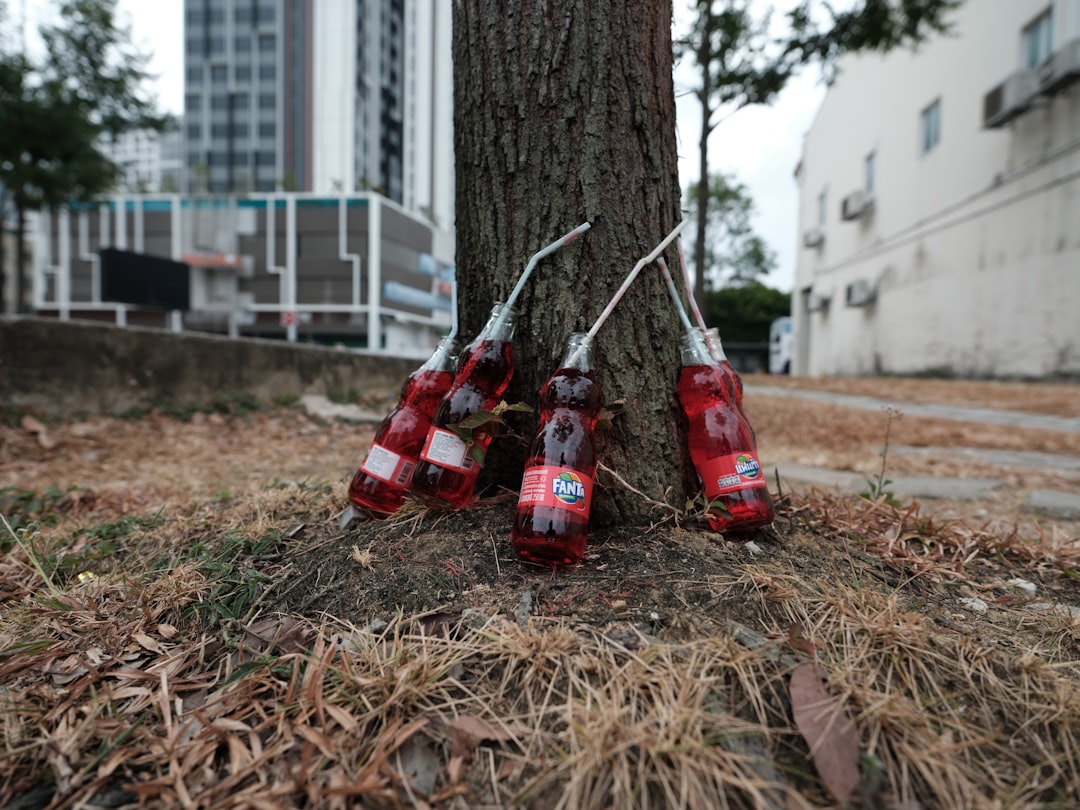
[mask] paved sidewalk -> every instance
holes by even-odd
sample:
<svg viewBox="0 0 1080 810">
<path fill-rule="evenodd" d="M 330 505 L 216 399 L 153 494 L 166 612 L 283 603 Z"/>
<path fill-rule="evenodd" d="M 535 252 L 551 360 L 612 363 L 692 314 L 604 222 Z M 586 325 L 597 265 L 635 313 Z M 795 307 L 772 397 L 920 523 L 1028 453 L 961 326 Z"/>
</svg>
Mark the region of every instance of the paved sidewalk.
<svg viewBox="0 0 1080 810">
<path fill-rule="evenodd" d="M 906 415 L 986 424 L 1041 429 L 1080 434 L 1080 418 L 1069 418 L 1026 412 L 961 407 L 948 405 L 915 403 L 833 392 L 801 390 L 767 385 L 746 385 L 746 391 L 751 394 L 796 398 L 867 410 L 880 410 L 885 407 L 896 407 Z"/>
<path fill-rule="evenodd" d="M 787 397 L 853 408 L 879 410 L 885 407 L 896 407 L 906 415 L 975 423 L 1040 429 L 1069 433 L 1080 433 L 1080 419 L 1024 412 L 914 403 L 832 392 L 799 390 L 765 385 L 747 385 L 748 395 Z M 958 500 L 980 500 L 993 498 L 995 492 L 1005 485 L 1005 479 L 920 476 L 890 476 L 889 491 L 904 497 Z M 1017 451 L 994 451 L 977 448 L 949 448 L 948 453 L 962 455 L 1005 469 L 1051 470 L 1068 478 L 1080 477 L 1080 458 L 1064 454 Z M 767 480 L 774 481 L 778 469 L 781 480 L 851 493 L 862 493 L 868 490 L 867 476 L 854 472 L 807 465 L 781 460 L 766 468 Z M 1080 487 L 1069 491 L 1040 489 L 1027 493 L 1023 505 L 1023 509 L 1063 520 L 1080 520 L 1080 491 Z M 940 453 L 944 448 L 896 446 L 889 451 L 898 454 Z"/>
</svg>

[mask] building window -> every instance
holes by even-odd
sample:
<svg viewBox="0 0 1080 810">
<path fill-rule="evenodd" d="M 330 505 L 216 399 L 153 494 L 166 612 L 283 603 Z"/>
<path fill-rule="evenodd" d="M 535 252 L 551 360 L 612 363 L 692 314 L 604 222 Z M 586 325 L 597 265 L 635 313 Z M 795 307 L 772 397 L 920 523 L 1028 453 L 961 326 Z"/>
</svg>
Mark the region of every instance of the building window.
<svg viewBox="0 0 1080 810">
<path fill-rule="evenodd" d="M 872 197 L 875 192 L 875 188 L 876 180 L 875 176 L 876 168 L 876 152 L 870 152 L 865 159 L 865 181 L 864 186 L 865 192 L 868 197 Z"/>
<path fill-rule="evenodd" d="M 827 193 L 823 190 L 818 196 L 818 228 L 824 228 L 826 224 L 827 208 Z"/>
<path fill-rule="evenodd" d="M 927 154 L 937 146 L 940 140 L 941 128 L 941 100 L 937 99 L 921 112 L 921 154 Z"/>
<path fill-rule="evenodd" d="M 1024 57 L 1024 66 L 1028 68 L 1035 68 L 1042 64 L 1052 54 L 1052 7 L 1049 7 L 1031 23 L 1023 29 L 1022 38 Z"/>
</svg>

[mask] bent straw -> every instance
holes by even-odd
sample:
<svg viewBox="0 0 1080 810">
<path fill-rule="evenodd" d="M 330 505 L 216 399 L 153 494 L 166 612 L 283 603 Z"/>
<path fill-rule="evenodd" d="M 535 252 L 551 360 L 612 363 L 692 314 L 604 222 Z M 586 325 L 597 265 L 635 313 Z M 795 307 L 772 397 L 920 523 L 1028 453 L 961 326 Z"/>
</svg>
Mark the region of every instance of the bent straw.
<svg viewBox="0 0 1080 810">
<path fill-rule="evenodd" d="M 685 228 L 689 221 L 683 220 L 655 247 L 651 253 L 641 259 L 633 268 L 588 332 L 586 341 L 567 360 L 566 366 L 572 366 L 584 349 L 587 342 L 592 340 L 643 267 L 655 260 L 678 234 Z"/>
<path fill-rule="evenodd" d="M 537 252 L 531 257 L 513 290 L 507 299 L 497 322 L 496 328 L 500 328 L 509 312 L 513 307 L 526 282 L 539 260 L 572 241 L 578 236 L 591 228 L 591 223 L 586 221 L 554 242 Z"/>
<path fill-rule="evenodd" d="M 679 258 L 683 276 L 687 286 L 688 296 L 693 313 L 697 322 L 703 331 L 707 328 L 695 297 L 693 293 L 694 286 L 689 271 L 680 238 L 677 244 Z"/>
<path fill-rule="evenodd" d="M 663 275 L 669 291 L 682 321 L 687 332 L 691 332 L 694 328 L 688 316 L 671 274 L 662 255 L 656 260 L 661 269 Z"/>
<path fill-rule="evenodd" d="M 457 309 L 458 298 L 456 272 L 456 267 L 451 288 L 451 307 L 452 321 L 451 330 L 447 336 L 447 341 L 452 341 L 456 338 L 458 331 L 458 307 Z"/>
</svg>

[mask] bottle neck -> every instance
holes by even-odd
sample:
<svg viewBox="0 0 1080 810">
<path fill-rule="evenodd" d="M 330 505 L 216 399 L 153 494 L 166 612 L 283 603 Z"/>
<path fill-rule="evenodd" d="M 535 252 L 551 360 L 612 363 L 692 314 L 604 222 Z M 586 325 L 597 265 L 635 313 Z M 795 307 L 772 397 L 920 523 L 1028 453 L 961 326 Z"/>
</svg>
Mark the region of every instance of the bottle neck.
<svg viewBox="0 0 1080 810">
<path fill-rule="evenodd" d="M 719 363 L 727 360 L 717 328 L 710 328 L 706 333 L 706 339 L 707 347 L 711 354 Z"/>
<path fill-rule="evenodd" d="M 569 338 L 567 349 L 560 368 L 574 369 L 584 372 L 592 370 L 592 339 L 586 333 L 575 333 Z"/>
<path fill-rule="evenodd" d="M 688 331 L 683 337 L 681 344 L 681 362 L 683 366 L 692 366 L 711 365 L 713 360 L 706 346 L 704 337 L 699 330 Z"/>
<path fill-rule="evenodd" d="M 493 308 L 486 324 L 473 343 L 483 340 L 492 340 L 511 341 L 516 325 L 516 310 L 503 302 L 499 302 Z"/>
<path fill-rule="evenodd" d="M 444 337 L 440 342 L 428 360 L 420 367 L 419 371 L 452 371 L 456 364 L 456 358 L 455 354 L 456 342 L 452 339 L 448 337 Z"/>
</svg>

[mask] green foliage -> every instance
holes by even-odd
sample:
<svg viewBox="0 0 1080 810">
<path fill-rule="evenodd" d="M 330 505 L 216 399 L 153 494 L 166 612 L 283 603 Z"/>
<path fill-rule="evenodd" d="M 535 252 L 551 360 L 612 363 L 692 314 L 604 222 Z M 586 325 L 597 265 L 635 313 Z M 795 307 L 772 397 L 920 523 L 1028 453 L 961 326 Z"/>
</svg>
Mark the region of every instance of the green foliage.
<svg viewBox="0 0 1080 810">
<path fill-rule="evenodd" d="M 483 467 L 487 448 L 482 444 L 482 439 L 495 433 L 506 424 L 502 414 L 509 412 L 531 413 L 534 409 L 526 403 L 509 404 L 502 401 L 491 410 L 479 409 L 458 423 L 447 425 L 448 429 L 453 432 L 468 445 L 468 451 L 475 462 Z"/>
<path fill-rule="evenodd" d="M 40 64 L 13 50 L 13 43 L 0 38 L 0 213 L 14 206 L 20 224 L 18 242 L 22 239 L 21 226 L 27 212 L 90 200 L 114 186 L 118 168 L 98 149 L 102 136 L 133 128 L 162 128 L 166 120 L 154 113 L 154 101 L 140 89 L 150 76 L 145 68 L 148 58 L 132 49 L 129 32 L 115 22 L 115 0 L 62 0 L 55 7 L 55 18 L 62 22 L 40 28 L 46 48 Z M 22 260 L 21 244 L 16 256 Z"/>
<path fill-rule="evenodd" d="M 707 292 L 703 304 L 703 314 L 708 324 L 717 326 L 726 343 L 739 342 L 763 342 L 768 340 L 770 327 L 774 319 L 790 314 L 791 294 L 774 289 L 756 281 Z"/>
<path fill-rule="evenodd" d="M 753 230 L 751 220 L 754 210 L 754 203 L 746 186 L 736 180 L 733 175 L 717 173 L 709 176 L 705 210 L 705 242 L 703 254 L 695 249 L 695 267 L 699 269 L 696 296 L 708 288 L 717 289 L 726 282 L 742 283 L 752 281 L 765 275 L 776 266 L 776 255 Z M 688 218 L 698 222 L 702 203 L 700 184 L 695 182 L 689 186 L 687 193 Z M 697 265 L 699 253 L 703 263 Z"/>
<path fill-rule="evenodd" d="M 60 511 L 65 500 L 65 493 L 55 486 L 51 486 L 40 492 L 29 490 L 22 490 L 16 487 L 0 487 L 0 513 L 6 517 L 13 531 L 24 529 L 35 523 L 50 525 L 55 524 L 59 519 Z M 10 536 L 0 534 L 0 552 L 6 552 L 11 549 Z"/>
<path fill-rule="evenodd" d="M 699 178 L 709 177 L 708 142 L 710 133 L 729 115 L 748 105 L 771 103 L 798 71 L 808 64 L 820 64 L 828 78 L 834 74 L 836 62 L 843 54 L 870 51 L 885 52 L 898 47 L 913 47 L 933 35 L 949 31 L 948 14 L 960 6 L 964 0 L 861 0 L 846 12 L 823 0 L 803 0 L 786 15 L 786 30 L 772 24 L 772 8 L 751 0 L 691 0 L 692 21 L 689 30 L 674 39 L 676 57 L 690 56 L 698 70 L 698 81 L 690 89 L 702 108 L 702 127 L 699 140 Z M 693 259 L 695 268 L 711 267 L 706 259 L 707 219 L 698 217 Z M 698 185 L 696 203 L 698 210 L 708 210 L 709 188 Z M 699 272 L 694 294 L 701 303 L 705 290 L 704 274 Z"/>
<path fill-rule="evenodd" d="M 882 459 L 881 469 L 875 477 L 867 480 L 867 488 L 860 494 L 862 498 L 873 501 L 881 500 L 893 507 L 900 507 L 900 502 L 890 488 L 894 481 L 885 477 L 886 472 L 887 456 L 892 422 L 894 418 L 899 418 L 903 415 L 901 410 L 892 406 L 888 406 L 883 409 L 887 414 L 887 420 L 883 448 L 881 455 Z"/>
<path fill-rule="evenodd" d="M 218 541 L 197 544 L 187 550 L 185 557 L 196 564 L 199 570 L 211 584 L 210 592 L 204 600 L 189 607 L 188 614 L 197 614 L 212 622 L 218 622 L 242 619 L 259 601 L 275 577 L 256 566 L 266 565 L 264 558 L 276 552 L 282 544 L 281 533 L 274 529 L 254 539 L 246 538 L 232 532 L 227 533 Z"/>
</svg>

